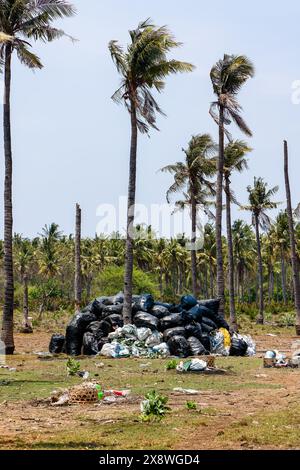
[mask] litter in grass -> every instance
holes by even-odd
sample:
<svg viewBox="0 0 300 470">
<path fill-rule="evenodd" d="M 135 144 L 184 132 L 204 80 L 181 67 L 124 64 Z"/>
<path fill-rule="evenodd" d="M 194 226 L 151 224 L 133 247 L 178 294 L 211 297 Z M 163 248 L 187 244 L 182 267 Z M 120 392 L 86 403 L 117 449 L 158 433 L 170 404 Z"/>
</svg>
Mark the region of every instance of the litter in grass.
<svg viewBox="0 0 300 470">
<path fill-rule="evenodd" d="M 119 399 L 126 399 L 130 395 L 131 391 L 129 390 L 106 390 L 102 389 L 102 386 L 97 383 L 91 382 L 85 382 L 85 383 L 72 387 L 68 389 L 60 390 L 56 390 L 52 392 L 51 397 L 51 406 L 60 406 L 68 404 L 83 404 L 104 402 L 108 402 L 108 403 L 117 401 Z"/>
</svg>

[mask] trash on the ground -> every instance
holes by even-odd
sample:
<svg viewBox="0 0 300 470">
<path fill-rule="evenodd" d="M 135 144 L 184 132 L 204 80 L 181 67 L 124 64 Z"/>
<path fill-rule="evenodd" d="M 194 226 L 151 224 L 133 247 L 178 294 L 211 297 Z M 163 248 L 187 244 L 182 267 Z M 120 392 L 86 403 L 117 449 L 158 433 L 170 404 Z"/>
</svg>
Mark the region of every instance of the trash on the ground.
<svg viewBox="0 0 300 470">
<path fill-rule="evenodd" d="M 285 354 L 278 352 L 280 351 L 274 350 L 268 350 L 270 351 L 266 351 L 264 358 L 264 367 L 267 368 L 275 367 L 276 368 L 287 367 L 292 365 L 291 360 L 288 359 Z"/>
<path fill-rule="evenodd" d="M 123 326 L 122 310 L 125 295 L 121 292 L 114 296 L 108 297 L 103 296 L 97 298 L 81 311 L 75 314 L 66 328 L 66 336 L 58 334 L 53 335 L 50 342 L 49 350 L 54 353 L 66 352 L 69 356 L 90 355 L 101 355 L 112 358 L 132 357 L 167 357 L 171 355 L 178 357 L 201 356 L 212 354 L 221 355 L 245 355 L 249 356 L 255 354 L 255 344 L 251 337 L 233 334 L 229 333 L 229 326 L 223 316 L 219 314 L 220 299 L 199 300 L 191 295 L 184 295 L 178 305 L 156 302 L 150 294 L 134 295 L 132 306 L 132 324 Z"/>
<path fill-rule="evenodd" d="M 104 366 L 106 365 L 102 362 L 98 363 L 95 363 L 95 367 L 100 368 L 106 367 Z"/>
<path fill-rule="evenodd" d="M 186 389 L 179 387 L 173 388 L 173 391 L 176 392 L 177 392 L 190 395 L 196 395 L 201 393 L 200 391 L 192 389 Z"/>
<path fill-rule="evenodd" d="M 10 372 L 16 372 L 17 369 L 13 367 L 11 367 L 7 365 L 0 365 L 0 369 L 6 369 Z"/>
<path fill-rule="evenodd" d="M 182 361 L 177 365 L 176 370 L 179 372 L 197 371 L 202 371 L 206 369 L 207 369 L 207 362 L 204 361 L 199 359 L 193 359 L 186 361 Z"/>
<path fill-rule="evenodd" d="M 55 391 L 51 395 L 51 404 L 54 406 L 60 406 L 68 404 L 79 404 L 98 403 L 103 401 L 110 402 L 114 402 L 120 399 L 126 398 L 130 395 L 131 391 L 129 390 L 104 390 L 100 384 L 91 382 L 86 382 L 82 384 L 72 387 L 68 389 Z"/>
<path fill-rule="evenodd" d="M 80 371 L 76 373 L 78 374 L 77 375 L 83 379 L 86 380 L 88 379 L 90 374 L 89 373 L 88 371 Z"/>
<path fill-rule="evenodd" d="M 267 332 L 266 336 L 274 337 L 278 337 L 277 336 L 276 334 L 268 333 Z"/>
</svg>

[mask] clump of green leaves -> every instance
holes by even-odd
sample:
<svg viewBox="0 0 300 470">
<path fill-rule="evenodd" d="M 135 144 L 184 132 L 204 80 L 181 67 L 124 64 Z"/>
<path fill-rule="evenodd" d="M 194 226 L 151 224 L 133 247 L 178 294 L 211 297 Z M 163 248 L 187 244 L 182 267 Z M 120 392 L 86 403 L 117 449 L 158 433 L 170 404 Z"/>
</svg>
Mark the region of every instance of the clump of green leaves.
<svg viewBox="0 0 300 470">
<path fill-rule="evenodd" d="M 168 361 L 166 365 L 166 369 L 169 370 L 177 369 L 176 368 L 177 364 L 177 360 L 175 359 L 171 359 L 173 360 Z"/>
<path fill-rule="evenodd" d="M 196 402 L 192 401 L 187 401 L 186 404 L 186 408 L 189 410 L 195 410 L 197 409 L 197 405 Z"/>
<path fill-rule="evenodd" d="M 280 325 L 285 326 L 283 327 L 288 327 L 296 325 L 295 324 L 295 314 L 292 312 L 286 312 L 280 316 Z"/>
<path fill-rule="evenodd" d="M 67 372 L 69 376 L 74 376 L 79 372 L 80 368 L 80 362 L 72 358 L 68 358 L 66 365 Z"/>
<path fill-rule="evenodd" d="M 153 390 L 145 395 L 145 398 L 141 404 L 141 413 L 140 417 L 141 421 L 145 422 L 150 421 L 160 421 L 164 418 L 166 414 L 170 409 L 167 405 L 168 397 L 164 396 Z"/>
</svg>

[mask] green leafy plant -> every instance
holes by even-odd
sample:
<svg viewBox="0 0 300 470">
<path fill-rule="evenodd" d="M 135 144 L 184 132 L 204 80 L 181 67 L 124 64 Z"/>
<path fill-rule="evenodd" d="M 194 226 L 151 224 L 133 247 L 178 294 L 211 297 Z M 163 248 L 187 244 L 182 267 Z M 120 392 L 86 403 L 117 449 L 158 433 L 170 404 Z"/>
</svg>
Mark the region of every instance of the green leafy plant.
<svg viewBox="0 0 300 470">
<path fill-rule="evenodd" d="M 197 408 L 197 404 L 193 401 L 187 401 L 186 404 L 186 408 L 189 410 L 196 410 Z"/>
<path fill-rule="evenodd" d="M 68 358 L 66 365 L 67 372 L 69 376 L 75 376 L 80 369 L 80 362 L 72 358 Z"/>
<path fill-rule="evenodd" d="M 171 370 L 176 369 L 177 364 L 177 360 L 173 359 L 169 361 L 168 361 L 166 365 L 166 370 Z"/>
<path fill-rule="evenodd" d="M 160 421 L 164 418 L 166 414 L 170 409 L 167 405 L 168 397 L 164 396 L 153 390 L 145 395 L 145 398 L 141 404 L 141 413 L 140 417 L 141 421 L 145 422 L 152 421 Z"/>
<path fill-rule="evenodd" d="M 286 312 L 281 315 L 279 321 L 281 326 L 287 327 L 294 326 L 295 324 L 295 319 L 296 321 L 295 314 L 292 312 Z"/>
</svg>

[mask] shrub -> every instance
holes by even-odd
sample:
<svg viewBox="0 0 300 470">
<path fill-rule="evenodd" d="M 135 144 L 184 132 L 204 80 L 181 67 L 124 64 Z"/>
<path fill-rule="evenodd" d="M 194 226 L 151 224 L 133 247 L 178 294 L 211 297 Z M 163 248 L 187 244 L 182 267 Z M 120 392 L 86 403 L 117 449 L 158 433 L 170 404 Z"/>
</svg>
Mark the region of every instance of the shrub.
<svg viewBox="0 0 300 470">
<path fill-rule="evenodd" d="M 187 401 L 186 404 L 186 408 L 189 410 L 196 410 L 197 408 L 197 404 L 195 402 L 191 401 Z"/>
<path fill-rule="evenodd" d="M 145 395 L 145 399 L 141 404 L 141 410 L 142 412 L 140 416 L 141 421 L 155 421 L 155 420 L 159 421 L 164 418 L 166 414 L 170 409 L 167 405 L 168 397 L 161 395 L 154 390 Z"/>
<path fill-rule="evenodd" d="M 177 364 L 177 360 L 175 359 L 171 359 L 173 360 L 168 361 L 166 365 L 166 370 L 169 370 L 176 369 Z"/>
<path fill-rule="evenodd" d="M 75 376 L 80 369 L 80 362 L 72 358 L 68 358 L 66 365 L 67 372 L 69 376 Z"/>
<path fill-rule="evenodd" d="M 100 274 L 96 280 L 95 284 L 97 289 L 97 295 L 112 295 L 122 290 L 123 290 L 124 280 L 124 268 L 117 266 L 111 266 L 104 269 Z M 144 272 L 137 268 L 134 268 L 133 275 L 133 290 L 134 294 L 151 293 L 155 298 L 159 298 L 159 294 L 156 282 L 154 281 L 152 276 Z"/>
</svg>

